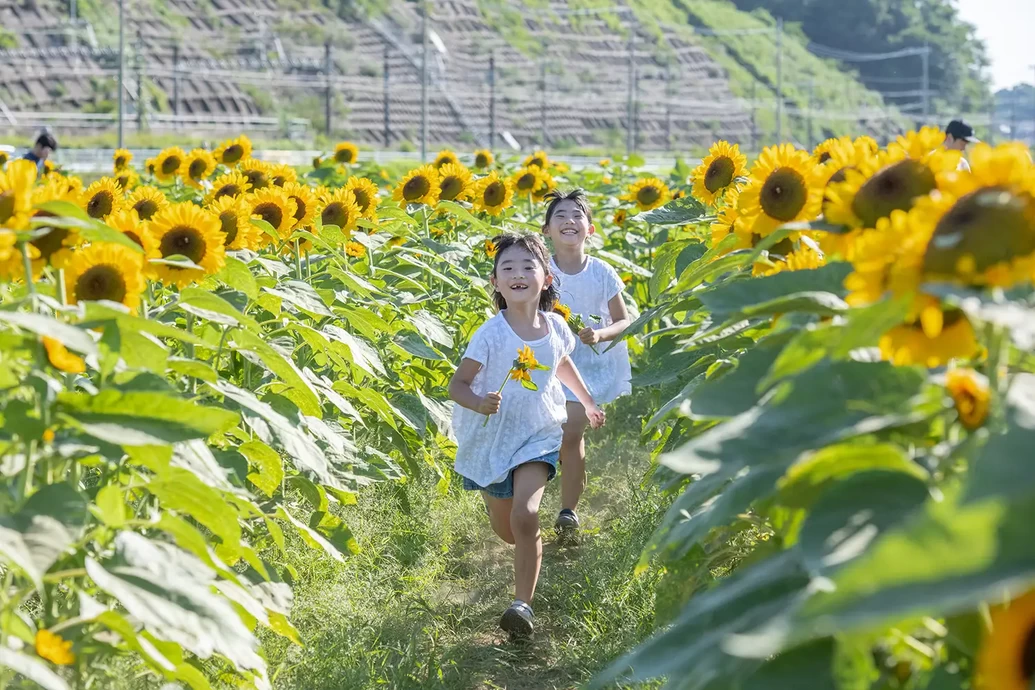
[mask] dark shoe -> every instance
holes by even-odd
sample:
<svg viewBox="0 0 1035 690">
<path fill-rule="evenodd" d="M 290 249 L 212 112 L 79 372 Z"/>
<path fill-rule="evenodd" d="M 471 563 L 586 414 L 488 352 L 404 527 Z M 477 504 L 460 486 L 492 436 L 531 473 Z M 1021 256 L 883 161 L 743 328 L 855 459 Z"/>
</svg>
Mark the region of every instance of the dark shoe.
<svg viewBox="0 0 1035 690">
<path fill-rule="evenodd" d="M 505 612 L 500 621 L 500 627 L 513 638 L 525 638 L 532 636 L 534 629 L 534 615 L 532 609 L 528 604 L 514 602 Z"/>
<path fill-rule="evenodd" d="M 574 531 L 578 529 L 580 525 L 577 514 L 573 510 L 567 509 L 562 509 L 559 514 L 555 523 L 555 528 L 559 531 Z"/>
</svg>

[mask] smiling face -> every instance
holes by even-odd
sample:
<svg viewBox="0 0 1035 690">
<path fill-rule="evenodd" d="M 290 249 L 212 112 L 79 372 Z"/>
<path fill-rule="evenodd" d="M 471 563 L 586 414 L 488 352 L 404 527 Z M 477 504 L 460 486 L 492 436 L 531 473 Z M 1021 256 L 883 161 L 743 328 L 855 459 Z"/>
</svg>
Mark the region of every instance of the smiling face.
<svg viewBox="0 0 1035 690">
<path fill-rule="evenodd" d="M 508 307 L 521 304 L 533 303 L 539 304 L 543 292 L 552 282 L 552 275 L 549 275 L 543 263 L 524 247 L 516 244 L 501 251 L 497 258 L 496 267 L 490 282 L 505 300 Z"/>
<path fill-rule="evenodd" d="M 546 225 L 546 233 L 553 242 L 555 246 L 559 245 L 576 246 L 585 243 L 587 237 L 595 232 L 595 228 L 581 205 L 572 199 L 563 199 L 557 203 Z"/>
</svg>

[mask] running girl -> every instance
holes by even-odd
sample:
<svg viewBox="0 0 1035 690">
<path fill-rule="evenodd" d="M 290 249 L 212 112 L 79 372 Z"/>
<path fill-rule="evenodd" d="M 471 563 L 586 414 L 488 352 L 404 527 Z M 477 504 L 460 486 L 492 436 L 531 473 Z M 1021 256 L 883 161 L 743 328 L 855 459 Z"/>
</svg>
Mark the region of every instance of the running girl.
<svg viewBox="0 0 1035 690">
<path fill-rule="evenodd" d="M 564 384 L 582 405 L 578 413 L 597 429 L 605 420 L 569 356 L 577 344 L 565 322 L 551 311 L 556 298 L 548 253 L 541 237 L 506 234 L 494 240 L 497 250 L 491 281 L 498 313 L 477 329 L 450 384 L 450 395 L 457 405 L 452 418 L 458 445 L 455 468 L 463 477 L 464 489 L 482 491 L 493 530 L 503 541 L 514 545 L 515 600 L 502 616 L 500 626 L 514 637 L 529 636 L 534 630 L 532 603 L 541 565 L 542 545 L 538 512 L 546 484 L 555 475 L 566 411 Z"/>
</svg>

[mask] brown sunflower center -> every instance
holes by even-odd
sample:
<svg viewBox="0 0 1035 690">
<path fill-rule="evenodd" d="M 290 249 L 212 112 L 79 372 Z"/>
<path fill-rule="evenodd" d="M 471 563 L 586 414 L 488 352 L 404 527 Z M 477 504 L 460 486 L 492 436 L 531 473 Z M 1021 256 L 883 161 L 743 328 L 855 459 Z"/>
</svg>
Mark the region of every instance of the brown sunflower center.
<svg viewBox="0 0 1035 690">
<path fill-rule="evenodd" d="M 820 154 L 819 159 L 819 164 L 823 164 L 830 160 L 832 156 L 829 152 L 824 152 Z"/>
<path fill-rule="evenodd" d="M 87 301 L 108 300 L 121 303 L 125 298 L 127 293 L 126 281 L 121 272 L 115 266 L 100 264 L 91 267 L 77 278 L 74 288 L 76 301 Z"/>
<path fill-rule="evenodd" d="M 221 230 L 225 236 L 224 245 L 229 247 L 234 241 L 238 232 L 238 215 L 233 209 L 223 211 L 219 217 L 221 225 Z"/>
<path fill-rule="evenodd" d="M 349 148 L 338 150 L 335 154 L 335 160 L 339 163 L 346 163 L 344 164 L 352 163 L 354 159 L 354 152 L 350 149 Z"/>
<path fill-rule="evenodd" d="M 493 207 L 501 205 L 504 201 L 506 196 L 506 188 L 504 183 L 500 181 L 494 181 L 486 186 L 483 193 L 483 201 L 485 205 Z"/>
<path fill-rule="evenodd" d="M 143 243 L 141 238 L 135 231 L 126 230 L 122 232 L 124 235 L 135 243 L 143 249 Z"/>
<path fill-rule="evenodd" d="M 253 210 L 253 214 L 258 215 L 275 229 L 279 229 L 284 218 L 284 213 L 282 208 L 275 203 L 271 202 L 265 202 L 257 205 Z"/>
<path fill-rule="evenodd" d="M 253 190 L 263 189 L 269 185 L 269 179 L 264 171 L 256 169 L 244 170 L 243 173 L 246 178 L 251 184 Z"/>
<path fill-rule="evenodd" d="M 443 179 L 440 186 L 440 199 L 447 201 L 453 201 L 464 189 L 464 182 L 456 176 L 450 175 Z"/>
<path fill-rule="evenodd" d="M 186 257 L 196 264 L 200 264 L 206 253 L 206 247 L 204 239 L 201 234 L 195 227 L 181 225 L 174 227 L 163 235 L 160 245 L 160 252 L 163 257 L 181 255 Z"/>
<path fill-rule="evenodd" d="M 372 200 L 366 191 L 358 188 L 352 189 L 357 204 L 362 212 L 366 213 L 369 209 Z"/>
<path fill-rule="evenodd" d="M 48 234 L 35 238 L 30 243 L 40 252 L 40 259 L 45 261 L 58 251 L 63 248 L 65 239 L 68 237 L 70 230 L 63 228 L 52 228 Z M 41 211 L 36 213 L 36 217 L 43 217 L 52 216 L 53 214 Z"/>
<path fill-rule="evenodd" d="M 114 195 L 108 190 L 104 189 L 99 191 L 92 196 L 87 203 L 86 210 L 89 216 L 96 219 L 103 218 L 111 213 L 114 205 Z"/>
<path fill-rule="evenodd" d="M 706 170 L 704 178 L 704 186 L 709 192 L 714 193 L 730 185 L 733 181 L 735 169 L 734 163 L 730 158 L 723 156 L 713 161 Z"/>
<path fill-rule="evenodd" d="M 202 178 L 207 171 L 207 165 L 205 161 L 200 159 L 196 159 L 190 163 L 188 170 L 188 174 L 191 178 L 196 180 Z"/>
<path fill-rule="evenodd" d="M 403 196 L 406 201 L 416 201 L 426 196 L 430 190 L 430 183 L 428 179 L 422 175 L 418 175 L 406 182 L 403 188 Z"/>
<path fill-rule="evenodd" d="M 332 202 L 325 207 L 321 214 L 321 220 L 323 225 L 332 225 L 341 228 L 347 227 L 349 223 L 349 215 L 345 205 L 341 202 Z"/>
<path fill-rule="evenodd" d="M 225 196 L 238 197 L 242 192 L 241 187 L 235 183 L 228 183 L 220 188 L 214 195 L 214 199 L 218 199 Z"/>
<path fill-rule="evenodd" d="M 526 173 L 519 177 L 516 185 L 519 190 L 526 191 L 536 187 L 537 179 L 535 175 L 531 173 Z"/>
<path fill-rule="evenodd" d="M 540 157 L 533 157 L 527 164 L 531 166 L 545 167 L 545 161 Z"/>
<path fill-rule="evenodd" d="M 638 190 L 636 197 L 638 203 L 644 206 L 649 206 L 655 204 L 661 197 L 661 193 L 659 189 L 652 185 L 647 185 Z"/>
<path fill-rule="evenodd" d="M 4 192 L 0 193 L 0 223 L 3 223 L 7 221 L 14 215 L 15 209 L 15 195 L 13 191 L 9 190 Z"/>
<path fill-rule="evenodd" d="M 784 238 L 769 248 L 768 251 L 770 255 L 778 255 L 782 257 L 788 256 L 794 249 L 794 242 L 789 238 Z M 763 237 L 757 234 L 752 234 L 752 247 L 755 247 L 762 241 Z"/>
<path fill-rule="evenodd" d="M 301 221 L 305 217 L 307 210 L 307 206 L 304 200 L 298 196 L 291 196 L 290 198 L 294 200 L 296 204 L 296 210 L 294 214 L 294 219 L 297 221 Z"/>
<path fill-rule="evenodd" d="M 135 203 L 133 208 L 137 211 L 138 215 L 141 220 L 150 220 L 158 210 L 158 203 L 152 199 L 142 199 Z"/>
<path fill-rule="evenodd" d="M 242 146 L 239 144 L 232 144 L 225 149 L 223 153 L 222 159 L 225 164 L 232 164 L 238 162 L 243 156 L 244 151 Z"/>
<path fill-rule="evenodd" d="M 1022 655 L 1022 670 L 1024 681 L 1029 684 L 1035 676 L 1035 628 L 1029 631 L 1024 643 Z"/>
<path fill-rule="evenodd" d="M 176 172 L 180 168 L 182 161 L 178 156 L 167 156 L 161 163 L 160 171 L 164 175 L 170 175 Z"/>
<path fill-rule="evenodd" d="M 924 256 L 924 271 L 933 275 L 955 275 L 960 258 L 968 255 L 973 258 L 975 270 L 979 272 L 1000 263 L 1035 252 L 1035 199 L 1026 194 L 1017 195 L 1001 187 L 988 187 L 976 191 L 961 198 L 937 224 Z"/>
<path fill-rule="evenodd" d="M 128 163 L 127 157 L 121 155 L 115 158 L 115 165 L 117 168 L 121 168 L 125 167 Z"/>
<path fill-rule="evenodd" d="M 116 182 L 123 190 L 127 189 L 132 179 L 132 176 L 128 174 L 124 174 L 115 178 Z"/>
<path fill-rule="evenodd" d="M 762 188 L 760 195 L 760 204 L 766 215 L 779 221 L 786 222 L 794 220 L 806 205 L 808 197 L 808 191 L 805 179 L 799 172 L 791 168 L 785 167 L 778 169 L 768 176 Z"/>
<path fill-rule="evenodd" d="M 852 203 L 852 209 L 858 218 L 863 221 L 864 227 L 874 228 L 878 220 L 890 216 L 893 211 L 911 209 L 914 199 L 932 192 L 936 185 L 934 173 L 923 163 L 911 159 L 892 164 L 878 172 L 861 186 Z"/>
<path fill-rule="evenodd" d="M 489 163 L 488 158 L 484 153 L 478 153 L 475 158 L 475 166 L 478 168 L 484 168 L 488 167 Z"/>
<path fill-rule="evenodd" d="M 282 187 L 286 184 L 287 180 L 285 176 L 281 175 L 278 175 L 273 177 L 271 181 L 274 186 Z"/>
</svg>

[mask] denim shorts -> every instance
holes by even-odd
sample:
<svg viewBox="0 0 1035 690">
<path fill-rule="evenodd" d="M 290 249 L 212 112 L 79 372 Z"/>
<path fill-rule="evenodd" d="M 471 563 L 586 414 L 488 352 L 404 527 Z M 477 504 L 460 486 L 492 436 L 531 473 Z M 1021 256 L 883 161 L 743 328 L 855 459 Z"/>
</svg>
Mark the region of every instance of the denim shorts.
<svg viewBox="0 0 1035 690">
<path fill-rule="evenodd" d="M 499 482 L 483 487 L 478 485 L 468 478 L 463 477 L 463 489 L 473 491 L 483 491 L 492 497 L 502 499 L 513 498 L 514 492 L 513 478 L 515 470 L 522 465 L 536 462 L 548 464 L 548 474 L 547 481 L 551 480 L 556 476 L 559 453 L 556 451 L 525 462 L 510 470 L 506 478 Z"/>
</svg>

